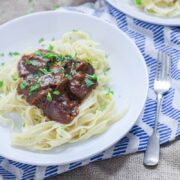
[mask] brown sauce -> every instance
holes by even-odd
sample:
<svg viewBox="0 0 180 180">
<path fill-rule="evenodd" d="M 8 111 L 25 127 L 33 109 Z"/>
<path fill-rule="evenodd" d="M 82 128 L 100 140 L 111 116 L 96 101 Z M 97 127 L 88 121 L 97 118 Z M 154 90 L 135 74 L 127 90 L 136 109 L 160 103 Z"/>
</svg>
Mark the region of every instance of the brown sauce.
<svg viewBox="0 0 180 180">
<path fill-rule="evenodd" d="M 18 94 L 23 95 L 23 96 L 29 104 L 34 105 L 42 110 L 44 114 L 50 119 L 64 124 L 70 123 L 79 113 L 79 106 L 82 102 L 91 92 L 97 85 L 97 78 L 95 74 L 95 71 L 92 65 L 86 62 L 78 60 L 74 60 L 71 56 L 62 56 L 57 54 L 52 51 L 44 50 L 38 50 L 38 51 L 29 55 L 24 55 L 21 59 L 18 64 L 18 70 L 21 81 L 18 86 L 17 90 Z"/>
</svg>

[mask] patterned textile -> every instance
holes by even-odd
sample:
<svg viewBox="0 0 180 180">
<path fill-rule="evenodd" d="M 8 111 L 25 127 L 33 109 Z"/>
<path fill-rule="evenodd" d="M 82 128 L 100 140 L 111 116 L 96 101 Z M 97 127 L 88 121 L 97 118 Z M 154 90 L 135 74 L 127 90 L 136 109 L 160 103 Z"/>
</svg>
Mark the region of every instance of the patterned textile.
<svg viewBox="0 0 180 180">
<path fill-rule="evenodd" d="M 137 45 L 143 55 L 149 70 L 149 91 L 148 96 L 143 113 L 137 122 L 126 136 L 113 146 L 107 150 L 90 158 L 79 162 L 75 162 L 67 165 L 61 166 L 38 167 L 38 166 L 27 165 L 0 157 L 0 179 L 22 179 L 26 180 L 35 179 L 39 180 L 65 172 L 90 163 L 96 161 L 110 158 L 145 150 L 146 148 L 149 135 L 151 135 L 154 124 L 156 107 L 156 97 L 153 88 L 153 84 L 155 73 L 155 69 L 157 61 L 156 59 L 158 50 L 163 50 L 172 57 L 172 69 L 171 73 L 172 79 L 172 86 L 168 94 L 166 94 L 163 100 L 162 105 L 161 117 L 158 126 L 161 144 L 171 141 L 178 137 L 180 134 L 180 28 L 174 27 L 167 27 L 151 24 L 137 20 L 127 16 L 111 6 L 111 5 L 107 3 L 102 7 L 98 7 L 93 4 L 89 3 L 82 6 L 76 7 L 68 7 L 65 9 L 59 9 L 62 11 L 76 11 L 97 16 L 110 22 L 115 24 L 131 38 Z"/>
</svg>

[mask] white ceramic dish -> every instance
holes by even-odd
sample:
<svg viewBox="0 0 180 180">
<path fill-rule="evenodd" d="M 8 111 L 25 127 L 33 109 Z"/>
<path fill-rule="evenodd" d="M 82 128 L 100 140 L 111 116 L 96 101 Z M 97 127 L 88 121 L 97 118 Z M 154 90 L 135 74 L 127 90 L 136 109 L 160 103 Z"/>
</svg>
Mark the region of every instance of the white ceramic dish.
<svg viewBox="0 0 180 180">
<path fill-rule="evenodd" d="M 125 135 L 131 128 L 136 121 L 143 108 L 146 99 L 148 88 L 148 75 L 144 59 L 135 45 L 125 34 L 112 25 L 109 24 L 94 17 L 78 13 L 58 12 L 41 12 L 19 18 L 0 26 L 0 37 L 1 41 L 0 46 L 0 52 L 17 51 L 21 51 L 30 47 L 31 46 L 35 47 L 38 46 L 38 41 L 42 36 L 46 39 L 50 39 L 53 37 L 59 38 L 63 33 L 73 29 L 80 29 L 90 34 L 94 40 L 100 43 L 102 47 L 109 55 L 109 61 L 111 68 L 113 90 L 114 88 L 116 95 L 117 108 L 119 111 L 128 106 L 129 111 L 122 119 L 111 126 L 105 133 L 81 142 L 72 144 L 68 144 L 55 150 L 46 153 L 34 152 L 29 151 L 12 147 L 10 143 L 10 133 L 8 129 L 0 126 L 0 155 L 13 160 L 29 164 L 38 165 L 44 165 L 44 166 L 70 163 L 71 162 L 78 161 L 96 154 L 111 146 Z"/>
<path fill-rule="evenodd" d="M 175 18 L 163 18 L 154 16 L 147 14 L 142 10 L 136 7 L 133 1 L 135 0 L 105 0 L 109 3 L 114 7 L 124 13 L 130 16 L 140 20 L 143 21 L 148 22 L 154 24 L 169 26 L 180 26 L 180 19 L 179 17 Z"/>
</svg>

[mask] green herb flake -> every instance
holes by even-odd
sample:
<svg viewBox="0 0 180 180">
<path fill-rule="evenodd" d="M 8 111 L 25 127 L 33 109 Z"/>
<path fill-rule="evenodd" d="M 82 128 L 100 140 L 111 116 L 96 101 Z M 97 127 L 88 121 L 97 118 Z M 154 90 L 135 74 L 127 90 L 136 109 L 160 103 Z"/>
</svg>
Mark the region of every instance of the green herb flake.
<svg viewBox="0 0 180 180">
<path fill-rule="evenodd" d="M 142 5 L 142 0 L 135 0 L 135 3 L 138 5 Z"/>
<path fill-rule="evenodd" d="M 51 68 L 50 71 L 50 73 L 54 73 L 54 69 Z"/>
<path fill-rule="evenodd" d="M 86 79 L 85 82 L 87 87 L 90 87 L 95 84 L 94 83 L 92 80 L 88 79 Z"/>
<path fill-rule="evenodd" d="M 57 56 L 57 55 L 53 53 L 45 53 L 47 54 L 43 54 L 42 57 L 45 58 L 52 60 L 58 57 Z"/>
<path fill-rule="evenodd" d="M 0 80 L 0 88 L 4 87 L 3 86 L 3 82 L 4 81 Z"/>
<path fill-rule="evenodd" d="M 73 29 L 72 32 L 78 32 L 80 30 L 76 29 Z"/>
<path fill-rule="evenodd" d="M 47 69 L 45 68 L 41 68 L 38 70 L 44 74 L 48 74 L 49 73 Z"/>
<path fill-rule="evenodd" d="M 69 79 L 73 78 L 72 77 L 70 74 L 66 74 L 65 77 Z"/>
<path fill-rule="evenodd" d="M 12 75 L 12 79 L 13 81 L 17 81 L 18 79 L 18 75 L 16 74 L 14 75 Z"/>
<path fill-rule="evenodd" d="M 41 44 L 44 40 L 44 38 L 40 38 L 38 41 L 38 43 L 40 43 Z"/>
<path fill-rule="evenodd" d="M 61 62 L 62 61 L 64 61 L 64 57 L 62 55 L 58 55 L 57 58 L 57 60 Z"/>
<path fill-rule="evenodd" d="M 106 109 L 107 105 L 108 104 L 104 102 L 100 104 L 100 111 L 104 111 Z"/>
<path fill-rule="evenodd" d="M 42 56 L 42 53 L 40 51 L 36 51 L 35 54 L 37 56 Z"/>
<path fill-rule="evenodd" d="M 54 49 L 54 47 L 50 44 L 49 43 L 48 49 L 49 51 L 53 51 Z"/>
<path fill-rule="evenodd" d="M 107 67 L 107 68 L 103 70 L 104 74 L 106 75 L 109 70 L 110 72 L 110 67 Z"/>
<path fill-rule="evenodd" d="M 16 56 L 20 55 L 19 52 L 9 52 L 9 56 Z"/>
<path fill-rule="evenodd" d="M 109 87 L 105 90 L 107 91 L 106 95 L 111 95 L 109 94 L 113 95 L 114 94 L 113 90 Z"/>
<path fill-rule="evenodd" d="M 64 67 L 61 67 L 61 73 L 65 73 L 65 71 Z"/>
<path fill-rule="evenodd" d="M 40 88 L 40 83 L 37 83 L 33 85 L 30 87 L 29 95 L 33 95 L 31 94 Z"/>
<path fill-rule="evenodd" d="M 64 130 L 68 127 L 64 125 L 65 126 L 60 126 L 60 129 Z"/>
<path fill-rule="evenodd" d="M 60 92 L 56 90 L 57 91 L 53 91 L 53 94 L 56 95 L 60 95 Z"/>
<path fill-rule="evenodd" d="M 27 81 L 23 81 L 20 85 L 20 89 L 23 90 L 24 89 L 29 85 Z"/>
<path fill-rule="evenodd" d="M 97 75 L 95 74 L 91 75 L 90 76 L 90 77 L 92 80 L 97 81 Z"/>
<path fill-rule="evenodd" d="M 52 101 L 52 97 L 50 92 L 49 91 L 46 97 L 47 101 L 51 102 Z"/>
<path fill-rule="evenodd" d="M 0 57 L 4 57 L 6 55 L 4 53 L 0 53 Z"/>
<path fill-rule="evenodd" d="M 27 65 L 37 66 L 39 63 L 38 61 L 33 60 L 29 60 L 24 63 Z"/>
<path fill-rule="evenodd" d="M 73 60 L 73 57 L 70 55 L 65 55 L 64 58 L 64 60 L 70 60 L 68 61 Z"/>
<path fill-rule="evenodd" d="M 70 74 L 72 75 L 70 76 L 74 76 L 76 73 L 76 72 L 74 69 L 73 72 L 72 70 Z"/>
</svg>

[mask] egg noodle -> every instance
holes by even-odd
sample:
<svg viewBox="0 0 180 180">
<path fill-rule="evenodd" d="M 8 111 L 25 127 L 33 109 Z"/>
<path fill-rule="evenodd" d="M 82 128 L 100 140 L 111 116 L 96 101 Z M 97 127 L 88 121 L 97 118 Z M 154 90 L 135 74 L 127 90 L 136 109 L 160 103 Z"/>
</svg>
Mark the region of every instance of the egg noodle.
<svg viewBox="0 0 180 180">
<path fill-rule="evenodd" d="M 94 67 L 98 80 L 98 85 L 82 103 L 79 107 L 79 113 L 70 124 L 65 125 L 54 121 L 48 120 L 48 118 L 44 116 L 42 111 L 36 107 L 28 104 L 24 98 L 17 94 L 17 87 L 20 80 L 18 76 L 17 64 L 21 57 L 14 58 L 0 68 L 0 80 L 1 84 L 0 93 L 0 122 L 4 124 L 15 124 L 14 120 L 6 115 L 13 112 L 19 114 L 22 120 L 22 127 L 20 132 L 15 131 L 13 127 L 12 136 L 12 145 L 37 150 L 48 150 L 66 143 L 71 143 L 90 138 L 92 136 L 103 132 L 114 122 L 120 119 L 124 115 L 125 111 L 118 113 L 114 113 L 115 103 L 112 92 L 108 86 L 110 79 L 108 73 L 109 68 L 106 55 L 103 51 L 98 48 L 98 44 L 90 39 L 89 35 L 79 30 L 74 30 L 64 34 L 61 40 L 47 42 L 43 42 L 44 47 L 50 44 L 53 46 L 55 51 L 62 55 L 70 55 L 75 59 L 80 59 L 89 63 Z"/>
<path fill-rule="evenodd" d="M 165 17 L 176 17 L 180 16 L 180 0 L 135 0 L 135 3 L 139 6 L 143 8 L 145 12 L 146 12 L 153 15 Z"/>
</svg>

